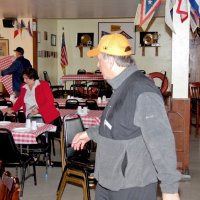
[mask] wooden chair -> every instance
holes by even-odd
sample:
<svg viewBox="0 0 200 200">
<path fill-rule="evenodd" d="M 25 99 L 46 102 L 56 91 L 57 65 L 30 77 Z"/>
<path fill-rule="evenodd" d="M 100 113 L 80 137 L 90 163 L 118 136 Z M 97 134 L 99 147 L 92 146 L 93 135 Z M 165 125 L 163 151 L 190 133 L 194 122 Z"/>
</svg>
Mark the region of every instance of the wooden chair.
<svg viewBox="0 0 200 200">
<path fill-rule="evenodd" d="M 12 107 L 13 105 L 13 103 L 9 100 L 3 99 L 5 98 L 0 98 L 0 106 L 5 106 Z"/>
<path fill-rule="evenodd" d="M 76 99 L 68 99 L 66 100 L 65 109 L 77 109 L 79 104 L 78 100 Z"/>
<path fill-rule="evenodd" d="M 63 91 L 64 87 L 63 85 L 52 85 L 49 77 L 47 71 L 43 71 L 44 79 L 45 81 L 49 82 L 50 87 L 52 90 L 53 94 L 56 94 L 54 96 L 55 98 L 59 98 L 59 96 L 63 96 L 64 98 L 64 89 Z"/>
<path fill-rule="evenodd" d="M 98 86 L 99 85 L 93 84 L 95 85 L 89 85 L 87 88 L 87 95 L 89 99 L 94 98 L 92 99 L 97 99 L 99 95 L 100 89 Z"/>
<path fill-rule="evenodd" d="M 200 107 L 200 82 L 191 82 L 193 83 L 189 83 L 189 96 L 191 99 L 191 125 L 193 125 L 192 120 L 192 115 L 194 112 L 195 116 L 195 128 L 196 126 L 195 136 L 198 136 L 199 132 L 199 123 Z"/>
<path fill-rule="evenodd" d="M 26 121 L 26 117 L 24 112 L 23 109 L 19 109 L 21 110 L 18 110 L 17 115 L 17 121 L 20 123 L 25 123 Z"/>
<path fill-rule="evenodd" d="M 17 122 L 18 121 L 18 117 L 16 112 L 11 113 L 13 114 L 8 114 L 7 112 L 5 113 L 4 114 L 4 120 L 2 121 L 6 121 Z"/>
<path fill-rule="evenodd" d="M 99 108 L 96 101 L 97 100 L 89 99 L 88 100 L 87 99 L 85 103 L 89 110 L 99 110 Z"/>
<path fill-rule="evenodd" d="M 95 154 L 91 153 L 89 149 L 87 149 L 87 144 L 85 149 L 81 151 L 75 151 L 71 146 L 72 140 L 76 134 L 77 133 L 85 130 L 84 129 L 83 124 L 81 119 L 77 114 L 77 117 L 70 119 L 68 119 L 66 115 L 66 117 L 64 117 L 64 144 L 62 148 L 65 156 L 65 163 L 66 163 L 61 177 L 57 191 L 57 200 L 60 200 L 62 196 L 64 190 L 67 183 L 71 183 L 77 185 L 79 185 L 83 187 L 83 199 L 86 200 L 90 200 L 90 191 L 89 187 L 91 186 L 91 187 L 95 185 L 95 179 L 91 175 L 94 171 Z"/>
</svg>

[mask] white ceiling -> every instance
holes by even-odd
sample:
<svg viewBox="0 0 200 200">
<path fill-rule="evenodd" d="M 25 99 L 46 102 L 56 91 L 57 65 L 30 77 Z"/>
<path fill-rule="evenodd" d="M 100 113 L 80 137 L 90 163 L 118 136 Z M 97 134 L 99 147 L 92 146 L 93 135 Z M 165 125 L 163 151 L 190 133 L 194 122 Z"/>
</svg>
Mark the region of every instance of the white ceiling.
<svg viewBox="0 0 200 200">
<path fill-rule="evenodd" d="M 84 19 L 91 18 L 131 18 L 135 16 L 138 0 L 0 0 L 0 18 L 14 17 L 15 18 L 32 18 L 59 19 L 64 18 L 62 19 L 71 18 L 69 19 L 78 18 L 86 18 Z M 164 4 L 163 2 L 155 15 L 159 16 L 164 16 Z M 164 2 L 166 0 L 161 0 Z"/>
</svg>

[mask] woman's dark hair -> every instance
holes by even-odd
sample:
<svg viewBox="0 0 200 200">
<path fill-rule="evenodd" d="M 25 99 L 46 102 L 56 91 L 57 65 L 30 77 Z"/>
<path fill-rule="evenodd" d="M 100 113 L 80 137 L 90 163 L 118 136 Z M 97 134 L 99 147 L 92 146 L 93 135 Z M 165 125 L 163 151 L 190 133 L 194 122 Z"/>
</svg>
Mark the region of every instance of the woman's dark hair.
<svg viewBox="0 0 200 200">
<path fill-rule="evenodd" d="M 39 77 L 37 71 L 35 69 L 28 67 L 30 68 L 25 69 L 22 73 L 22 78 L 24 74 L 25 75 L 30 79 L 35 79 L 33 80 L 39 79 Z"/>
</svg>

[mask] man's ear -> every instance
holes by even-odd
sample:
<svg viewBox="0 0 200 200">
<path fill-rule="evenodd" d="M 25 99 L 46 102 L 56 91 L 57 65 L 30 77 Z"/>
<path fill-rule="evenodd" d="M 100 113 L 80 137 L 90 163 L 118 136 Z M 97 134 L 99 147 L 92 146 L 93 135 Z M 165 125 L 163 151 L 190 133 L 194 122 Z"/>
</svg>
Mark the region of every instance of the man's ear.
<svg viewBox="0 0 200 200">
<path fill-rule="evenodd" d="M 111 56 L 109 56 L 108 59 L 108 63 L 111 68 L 114 66 L 114 62 L 115 62 L 113 57 Z"/>
</svg>

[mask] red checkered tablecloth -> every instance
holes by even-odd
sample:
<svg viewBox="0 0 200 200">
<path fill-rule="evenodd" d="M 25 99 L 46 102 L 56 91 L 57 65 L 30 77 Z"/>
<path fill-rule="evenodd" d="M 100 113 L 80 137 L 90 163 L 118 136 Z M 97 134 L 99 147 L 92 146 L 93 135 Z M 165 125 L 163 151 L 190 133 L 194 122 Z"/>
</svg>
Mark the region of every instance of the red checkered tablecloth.
<svg viewBox="0 0 200 200">
<path fill-rule="evenodd" d="M 12 75 L 7 75 L 3 77 L 1 75 L 0 78 L 0 83 L 1 81 L 10 95 L 13 93 L 12 86 Z M 15 59 L 15 57 L 13 56 L 1 56 L 0 59 L 0 70 L 3 70 L 9 67 Z"/>
<path fill-rule="evenodd" d="M 1 77 L 3 76 L 0 76 L 0 82 L 2 82 L 5 87 L 5 88 L 8 92 L 10 96 L 13 92 L 12 87 L 12 75 L 4 75 L 6 76 Z"/>
<path fill-rule="evenodd" d="M 6 125 L 0 125 L 0 128 L 5 128 L 9 129 L 12 133 L 14 140 L 16 144 L 37 144 L 36 139 L 37 136 L 47 131 L 52 132 L 56 131 L 56 126 L 49 124 L 44 124 L 43 126 L 39 127 L 37 127 L 37 130 L 31 130 L 27 132 L 14 132 L 13 130 L 14 128 L 25 127 L 25 124 L 23 123 L 17 123 L 11 122 L 11 123 L 5 126 Z"/>
<path fill-rule="evenodd" d="M 80 116 L 83 122 L 85 128 L 90 128 L 88 127 L 96 126 L 100 124 L 100 119 L 103 111 L 101 110 L 89 110 L 88 114 L 85 116 Z M 60 114 L 62 118 L 67 115 L 72 115 L 69 117 L 73 117 L 73 114 L 77 114 L 77 110 L 65 109 L 59 109 Z"/>
<path fill-rule="evenodd" d="M 61 77 L 61 80 L 64 82 L 68 81 L 83 80 L 87 80 L 85 81 L 90 80 L 104 80 L 103 76 L 102 75 L 92 74 L 77 74 L 79 75 L 75 74 L 77 75 L 65 75 Z"/>
<path fill-rule="evenodd" d="M 64 107 L 66 102 L 66 99 L 60 98 L 56 98 L 55 97 L 54 102 L 57 102 L 58 103 L 60 107 Z M 107 104 L 109 100 L 108 98 L 106 101 L 101 101 L 100 103 L 96 100 L 98 99 L 95 99 L 97 102 L 98 107 L 106 107 Z M 78 98 L 74 98 L 77 99 L 80 103 L 84 103 L 87 99 Z"/>
</svg>

